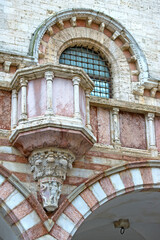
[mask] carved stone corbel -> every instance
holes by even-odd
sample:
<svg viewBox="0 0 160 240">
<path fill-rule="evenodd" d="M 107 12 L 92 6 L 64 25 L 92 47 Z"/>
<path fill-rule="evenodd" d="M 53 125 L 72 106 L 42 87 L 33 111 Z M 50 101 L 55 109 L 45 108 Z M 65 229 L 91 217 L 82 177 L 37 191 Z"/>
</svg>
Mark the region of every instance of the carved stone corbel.
<svg viewBox="0 0 160 240">
<path fill-rule="evenodd" d="M 120 34 L 118 31 L 115 31 L 112 36 L 111 38 L 114 42 L 116 39 L 117 38 L 121 35 Z"/>
<path fill-rule="evenodd" d="M 61 30 L 65 29 L 64 28 L 64 25 L 63 20 L 59 20 L 57 23 L 57 25 L 60 29 Z"/>
<path fill-rule="evenodd" d="M 61 192 L 61 188 L 64 180 L 66 179 L 67 171 L 67 170 L 72 168 L 72 164 L 75 158 L 73 154 L 70 151 L 53 148 L 48 148 L 50 149 L 45 149 L 34 151 L 29 158 L 29 161 L 31 165 L 31 170 L 33 173 L 34 179 L 39 182 L 40 188 L 40 192 L 43 202 L 43 207 L 48 211 L 54 211 L 58 206 L 58 201 L 60 197 Z"/>
<path fill-rule="evenodd" d="M 88 17 L 88 19 L 86 21 L 86 25 L 87 27 L 91 27 L 92 21 L 93 21 L 92 17 Z"/>
<path fill-rule="evenodd" d="M 158 88 L 154 87 L 153 89 L 152 87 L 150 94 L 151 92 L 151 97 L 155 98 L 156 94 L 158 90 Z"/>
<path fill-rule="evenodd" d="M 4 64 L 4 71 L 7 73 L 9 73 L 10 69 L 11 63 L 10 61 L 5 61 Z"/>
<path fill-rule="evenodd" d="M 133 86 L 133 94 L 140 96 L 143 96 L 144 95 L 144 91 L 145 87 L 139 83 L 135 83 Z"/>
<path fill-rule="evenodd" d="M 105 27 L 105 23 L 103 21 L 100 25 L 99 31 L 102 32 L 104 32 Z"/>
<path fill-rule="evenodd" d="M 72 17 L 70 20 L 71 24 L 72 27 L 76 27 L 77 26 L 76 19 L 77 21 L 76 17 Z"/>
</svg>

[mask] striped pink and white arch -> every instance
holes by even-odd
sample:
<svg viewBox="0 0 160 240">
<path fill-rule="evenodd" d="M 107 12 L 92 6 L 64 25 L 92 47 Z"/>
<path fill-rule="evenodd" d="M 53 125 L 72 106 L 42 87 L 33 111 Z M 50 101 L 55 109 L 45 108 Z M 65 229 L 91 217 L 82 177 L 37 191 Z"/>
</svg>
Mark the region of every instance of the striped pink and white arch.
<svg viewBox="0 0 160 240">
<path fill-rule="evenodd" d="M 70 194 L 67 199 L 60 207 L 56 214 L 53 216 L 53 220 L 55 223 L 50 233 L 53 238 L 47 238 L 45 239 L 62 240 L 67 240 L 71 239 L 83 221 L 97 208 L 108 201 L 110 201 L 120 195 L 135 191 L 150 191 L 152 188 L 152 191 L 159 191 L 160 187 L 160 162 L 155 160 L 150 160 L 152 161 L 130 163 L 125 165 L 118 166 L 102 173 L 88 180 L 88 181 L 81 185 Z"/>
<path fill-rule="evenodd" d="M 40 204 L 31 194 L 19 181 L 17 178 L 2 166 L 0 166 L 0 213 L 2 216 L 8 223 L 16 234 L 18 239 L 45 240 L 70 240 L 81 224 L 92 212 L 103 204 L 123 194 L 136 191 L 160 191 L 160 162 L 156 160 L 149 160 L 151 161 L 129 163 L 125 165 L 118 166 L 114 168 L 107 170 L 100 174 L 93 177 L 75 189 L 60 206 L 58 210 L 51 219 L 49 219 Z"/>
</svg>

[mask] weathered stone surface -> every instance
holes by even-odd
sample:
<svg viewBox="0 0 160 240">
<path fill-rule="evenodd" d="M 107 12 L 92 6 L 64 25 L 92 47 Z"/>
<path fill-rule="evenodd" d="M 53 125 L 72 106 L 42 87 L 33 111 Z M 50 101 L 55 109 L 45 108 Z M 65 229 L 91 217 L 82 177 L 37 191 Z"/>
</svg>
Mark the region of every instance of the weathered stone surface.
<svg viewBox="0 0 160 240">
<path fill-rule="evenodd" d="M 11 93 L 6 91 L 0 90 L 0 129 L 10 129 L 11 119 Z"/>
<path fill-rule="evenodd" d="M 120 112 L 120 135 L 121 145 L 125 147 L 135 148 L 142 149 L 146 149 L 146 143 L 145 124 L 145 120 L 144 115 L 134 113 Z"/>
<path fill-rule="evenodd" d="M 108 110 L 103 108 L 99 108 L 99 106 L 97 110 L 98 126 L 98 142 L 100 143 L 109 145 L 111 141 L 110 140 L 110 114 Z"/>
<path fill-rule="evenodd" d="M 156 143 L 158 151 L 160 152 L 160 117 L 155 117 L 155 127 L 156 139 Z"/>
</svg>

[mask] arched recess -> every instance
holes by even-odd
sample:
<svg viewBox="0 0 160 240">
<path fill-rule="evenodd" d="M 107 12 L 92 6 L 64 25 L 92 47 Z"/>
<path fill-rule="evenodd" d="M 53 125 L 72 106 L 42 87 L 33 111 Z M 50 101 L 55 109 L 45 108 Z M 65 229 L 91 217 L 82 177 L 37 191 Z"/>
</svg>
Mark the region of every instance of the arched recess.
<svg viewBox="0 0 160 240">
<path fill-rule="evenodd" d="M 64 39 L 57 38 L 56 33 L 62 32 L 66 29 L 70 28 L 70 40 L 72 37 L 72 33 L 75 32 L 78 27 L 81 27 L 89 29 L 93 29 L 97 32 L 106 36 L 112 41 L 120 48 L 124 55 L 127 59 L 128 64 L 132 71 L 132 78 L 135 80 L 137 76 L 141 83 L 148 81 L 149 74 L 147 62 L 145 57 L 142 51 L 135 40 L 132 36 L 119 22 L 108 16 L 103 13 L 98 12 L 90 9 L 84 9 L 78 8 L 80 9 L 71 9 L 57 13 L 46 20 L 37 28 L 32 37 L 29 49 L 29 55 L 32 55 L 38 63 L 38 58 L 40 55 L 43 59 L 44 52 L 47 45 L 48 39 L 48 35 L 57 41 L 65 43 L 65 34 L 63 35 Z M 54 48 L 54 46 L 51 47 Z"/>
<path fill-rule="evenodd" d="M 73 28 L 71 34 L 71 28 L 64 29 L 64 30 L 59 32 L 55 35 L 49 39 L 46 50 L 44 59 L 41 59 L 42 63 L 50 62 L 52 61 L 56 64 L 58 64 L 61 53 L 67 48 L 71 46 L 88 46 L 94 49 L 99 51 L 103 58 L 107 58 L 107 60 L 110 64 L 111 76 L 112 74 L 113 94 L 114 98 L 121 98 L 125 95 L 125 100 L 129 100 L 129 94 L 131 91 L 131 85 L 132 77 L 130 69 L 127 60 L 125 56 L 119 47 L 109 38 L 104 34 L 102 32 L 98 32 L 93 29 L 89 28 L 80 27 L 76 29 L 76 32 Z"/>
<path fill-rule="evenodd" d="M 48 222 L 48 218 L 41 205 L 23 185 L 17 178 L 1 165 L 0 166 L 0 221 L 4 222 L 0 222 L 7 230 L 3 229 L 4 232 L 7 231 L 13 236 L 10 239 L 23 239 L 30 240 L 35 238 L 40 237 L 46 234 L 50 228 L 51 223 Z M 7 233 L 7 236 L 5 236 L 4 240 L 8 239 L 7 237 L 9 233 Z"/>
<path fill-rule="evenodd" d="M 90 215 L 97 209 L 101 207 L 101 205 L 119 197 L 129 193 L 140 192 L 160 192 L 160 162 L 152 160 L 151 161 L 141 162 L 137 162 L 131 163 L 113 168 L 102 173 L 96 176 L 89 180 L 85 183 L 78 187 L 75 191 L 70 194 L 65 202 L 61 205 L 56 213 L 53 217 L 55 223 L 50 233 L 56 240 L 67 240 L 72 239 L 75 233 L 80 226 L 86 218 Z"/>
</svg>

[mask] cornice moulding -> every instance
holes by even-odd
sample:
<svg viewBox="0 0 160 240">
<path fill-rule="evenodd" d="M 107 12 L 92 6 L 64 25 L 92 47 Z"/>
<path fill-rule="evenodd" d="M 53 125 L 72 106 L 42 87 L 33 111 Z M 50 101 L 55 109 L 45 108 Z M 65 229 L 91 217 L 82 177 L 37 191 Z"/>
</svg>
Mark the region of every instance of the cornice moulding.
<svg viewBox="0 0 160 240">
<path fill-rule="evenodd" d="M 92 132 L 87 128 L 82 125 L 81 121 L 73 118 L 58 116 L 54 116 L 50 118 L 43 116 L 32 119 L 28 119 L 25 123 L 25 121 L 18 126 L 17 127 L 17 128 L 13 130 L 11 136 L 10 135 L 10 140 L 12 143 L 17 136 L 17 135 L 22 132 L 26 132 L 43 128 L 48 127 L 56 127 L 65 129 L 78 130 L 80 131 L 90 139 L 90 141 L 95 142 L 96 140 L 96 139 Z"/>
<path fill-rule="evenodd" d="M 58 77 L 71 79 L 75 76 L 79 76 L 81 79 L 80 85 L 81 85 L 84 90 L 90 89 L 91 92 L 94 87 L 94 83 L 84 71 L 84 70 L 78 67 L 69 66 L 63 65 L 55 65 L 50 63 L 50 64 L 39 65 L 34 67 L 30 67 L 22 69 L 17 70 L 10 84 L 12 89 L 17 88 L 15 89 L 19 89 L 20 87 L 20 78 L 23 77 L 27 79 L 28 81 L 40 78 L 44 78 L 44 75 L 46 71 L 53 71 L 54 75 L 54 77 Z"/>
<path fill-rule="evenodd" d="M 108 99 L 92 96 L 90 96 L 90 105 L 102 107 L 106 107 L 110 109 L 114 108 L 112 107 L 117 107 L 121 110 L 130 112 L 141 113 L 145 114 L 149 112 L 152 112 L 156 114 L 156 116 L 160 116 L 160 107 L 148 105 L 149 104 L 141 104 L 132 102 L 124 101 L 113 99 Z"/>
</svg>

